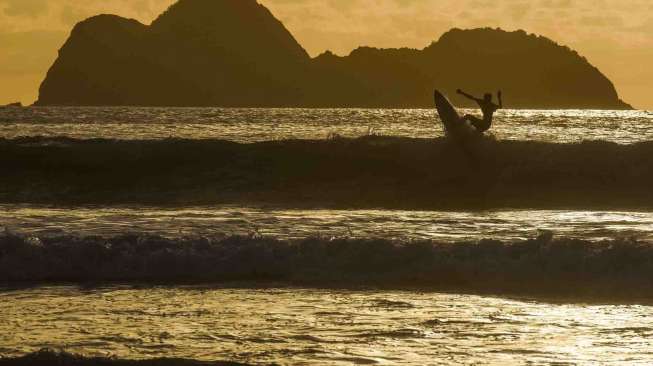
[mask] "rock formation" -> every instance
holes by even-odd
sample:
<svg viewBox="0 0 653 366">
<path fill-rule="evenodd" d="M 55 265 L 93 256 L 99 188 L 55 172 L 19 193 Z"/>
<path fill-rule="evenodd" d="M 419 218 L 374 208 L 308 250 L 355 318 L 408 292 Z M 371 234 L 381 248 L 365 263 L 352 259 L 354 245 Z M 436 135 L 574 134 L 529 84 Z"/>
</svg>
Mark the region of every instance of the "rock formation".
<svg viewBox="0 0 653 366">
<path fill-rule="evenodd" d="M 528 34 L 524 31 L 508 32 L 496 29 L 451 30 L 423 50 L 359 48 L 344 58 L 328 52 L 312 59 L 284 26 L 264 7 L 255 0 L 179 0 L 149 26 L 113 15 L 98 15 L 76 25 L 41 86 L 37 105 L 137 105 L 160 106 L 319 107 L 432 107 L 432 90 L 436 88 L 448 92 L 459 106 L 468 102 L 453 96 L 454 89 L 461 88 L 474 93 L 503 89 L 507 108 L 581 108 L 622 109 L 631 107 L 620 100 L 613 85 L 602 73 L 574 51 L 543 37 Z"/>
</svg>

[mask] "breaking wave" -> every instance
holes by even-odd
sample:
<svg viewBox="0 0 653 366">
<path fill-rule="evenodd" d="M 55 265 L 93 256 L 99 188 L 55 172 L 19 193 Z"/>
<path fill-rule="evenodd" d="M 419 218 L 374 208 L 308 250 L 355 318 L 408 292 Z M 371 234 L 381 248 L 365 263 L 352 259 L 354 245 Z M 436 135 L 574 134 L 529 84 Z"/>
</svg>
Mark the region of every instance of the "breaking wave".
<svg viewBox="0 0 653 366">
<path fill-rule="evenodd" d="M 325 140 L 289 140 L 245 144 L 216 140 L 182 140 L 178 139 L 139 141 L 29 137 L 10 140 L 0 139 L 0 164 L 3 168 L 3 186 L 0 190 L 0 202 L 77 204 L 130 203 L 166 204 L 265 203 L 298 207 L 441 209 L 445 208 L 619 208 L 624 209 L 653 207 L 653 161 L 653 141 L 624 146 L 607 142 L 587 142 L 575 144 L 559 144 L 528 141 L 497 141 L 487 138 L 462 147 L 443 139 L 421 139 L 375 136 L 351 139 L 336 137 Z"/>
<path fill-rule="evenodd" d="M 176 284 L 244 282 L 250 281 L 339 288 L 363 287 L 414 288 L 491 293 L 504 293 L 581 297 L 639 299 L 653 297 L 653 244 L 632 239 L 624 239 L 595 242 L 554 237 L 546 232 L 535 239 L 510 243 L 493 240 L 483 240 L 478 242 L 442 243 L 427 241 L 400 242 L 380 239 L 310 238 L 299 240 L 279 240 L 252 235 L 217 238 L 196 238 L 172 239 L 156 236 L 125 235 L 108 238 L 68 236 L 36 238 L 5 233 L 0 236 L 0 282 L 15 285 L 19 283 L 86 283 L 103 282 Z"/>
</svg>

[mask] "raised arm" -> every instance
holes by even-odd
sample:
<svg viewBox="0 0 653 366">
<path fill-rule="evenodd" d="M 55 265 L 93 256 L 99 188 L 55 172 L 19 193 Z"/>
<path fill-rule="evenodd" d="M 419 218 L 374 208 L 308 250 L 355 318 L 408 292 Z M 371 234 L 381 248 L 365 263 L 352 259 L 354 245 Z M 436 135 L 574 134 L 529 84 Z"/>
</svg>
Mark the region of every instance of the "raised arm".
<svg viewBox="0 0 653 366">
<path fill-rule="evenodd" d="M 482 101 L 481 100 L 471 95 L 466 93 L 460 89 L 457 89 L 457 93 L 466 97 L 471 100 L 478 102 Z"/>
</svg>

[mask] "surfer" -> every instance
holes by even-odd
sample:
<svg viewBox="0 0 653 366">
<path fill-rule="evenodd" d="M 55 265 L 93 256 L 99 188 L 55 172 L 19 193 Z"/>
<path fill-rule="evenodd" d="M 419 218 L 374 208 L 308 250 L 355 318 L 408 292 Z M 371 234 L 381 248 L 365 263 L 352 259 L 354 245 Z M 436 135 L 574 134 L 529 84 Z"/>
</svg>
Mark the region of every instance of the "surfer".
<svg viewBox="0 0 653 366">
<path fill-rule="evenodd" d="M 478 132 L 482 133 L 490 129 L 493 119 L 493 115 L 498 109 L 502 109 L 502 92 L 498 90 L 498 100 L 499 104 L 494 104 L 492 99 L 493 97 L 491 93 L 486 93 L 483 99 L 478 98 L 466 93 L 460 89 L 457 89 L 457 93 L 462 95 L 478 103 L 483 113 L 483 118 L 481 119 L 475 116 L 469 114 L 464 116 L 462 120 L 468 120 L 475 127 Z"/>
</svg>

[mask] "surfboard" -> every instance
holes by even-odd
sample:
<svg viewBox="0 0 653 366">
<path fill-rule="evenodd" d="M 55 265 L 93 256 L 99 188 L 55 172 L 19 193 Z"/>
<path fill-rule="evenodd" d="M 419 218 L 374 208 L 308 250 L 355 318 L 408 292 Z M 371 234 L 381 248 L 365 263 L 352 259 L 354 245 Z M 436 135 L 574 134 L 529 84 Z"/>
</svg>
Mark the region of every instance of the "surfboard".
<svg viewBox="0 0 653 366">
<path fill-rule="evenodd" d="M 444 127 L 445 134 L 450 137 L 459 138 L 472 135 L 475 130 L 468 121 L 463 120 L 447 97 L 443 95 L 440 91 L 436 90 L 434 92 L 434 99 L 436 108 L 440 117 L 440 119 Z"/>
</svg>

